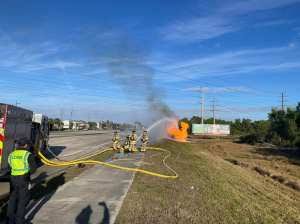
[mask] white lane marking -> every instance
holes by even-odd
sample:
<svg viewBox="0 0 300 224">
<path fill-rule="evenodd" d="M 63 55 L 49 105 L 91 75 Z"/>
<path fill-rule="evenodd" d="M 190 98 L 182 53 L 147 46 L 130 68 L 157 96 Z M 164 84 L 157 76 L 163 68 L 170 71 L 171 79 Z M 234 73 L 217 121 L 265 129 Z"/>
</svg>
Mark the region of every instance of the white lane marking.
<svg viewBox="0 0 300 224">
<path fill-rule="evenodd" d="M 37 208 L 47 195 L 44 196 L 30 209 L 27 213 L 25 217 L 25 220 L 29 219 L 28 218 L 35 209 Z"/>
</svg>

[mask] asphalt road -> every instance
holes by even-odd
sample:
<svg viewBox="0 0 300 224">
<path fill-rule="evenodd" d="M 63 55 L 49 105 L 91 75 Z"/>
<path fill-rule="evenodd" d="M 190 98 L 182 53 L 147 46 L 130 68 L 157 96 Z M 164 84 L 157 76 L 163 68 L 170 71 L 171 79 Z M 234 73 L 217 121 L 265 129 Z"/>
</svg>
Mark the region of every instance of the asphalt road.
<svg viewBox="0 0 300 224">
<path fill-rule="evenodd" d="M 32 224 L 75 223 L 79 224 L 92 223 L 101 223 L 110 224 L 114 223 L 118 213 L 122 205 L 124 199 L 130 187 L 134 177 L 134 173 L 101 166 L 94 166 L 85 171 L 78 176 L 63 185 L 55 192 L 42 199 L 37 203 L 35 205 L 40 208 L 37 213 L 33 210 L 34 217 L 28 216 Z M 135 153 L 126 155 L 118 154 L 114 156 L 119 159 L 110 160 L 111 163 L 127 167 L 138 167 L 140 164 L 143 157 L 143 153 Z"/>
<path fill-rule="evenodd" d="M 66 160 L 70 160 L 77 159 L 85 155 L 99 150 L 100 149 L 105 149 L 111 146 L 112 142 L 113 131 L 91 131 L 87 132 L 78 132 L 74 133 L 71 132 L 55 136 L 52 135 L 49 142 L 50 147 L 48 148 L 51 153 L 46 154 L 48 158 L 52 157 L 51 154 L 55 156 L 60 159 Z M 32 177 L 33 180 L 35 177 L 43 176 L 48 177 L 56 174 L 64 170 L 66 167 L 49 167 L 44 165 L 39 168 Z"/>
<path fill-rule="evenodd" d="M 111 146 L 112 142 L 113 131 L 89 131 L 87 132 L 73 132 L 51 135 L 50 142 L 49 140 L 50 150 L 55 154 L 60 158 L 67 159 L 72 159 L 80 157 L 82 155 L 92 152 L 101 148 L 105 148 Z"/>
</svg>

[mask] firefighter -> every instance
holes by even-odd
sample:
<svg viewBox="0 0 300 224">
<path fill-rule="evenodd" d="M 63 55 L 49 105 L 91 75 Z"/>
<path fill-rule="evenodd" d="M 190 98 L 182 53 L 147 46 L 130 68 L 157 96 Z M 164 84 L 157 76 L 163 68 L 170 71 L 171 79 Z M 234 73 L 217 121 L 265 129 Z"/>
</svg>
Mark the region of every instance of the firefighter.
<svg viewBox="0 0 300 224">
<path fill-rule="evenodd" d="M 134 130 L 133 130 L 130 136 L 130 148 L 129 146 L 130 150 L 128 151 L 132 152 L 136 152 L 137 151 L 136 147 L 137 139 L 136 131 Z"/>
<path fill-rule="evenodd" d="M 147 130 L 144 130 L 143 133 L 141 140 L 142 142 L 141 148 L 141 152 L 145 152 L 146 150 L 146 148 L 149 142 L 149 138 Z"/>
<path fill-rule="evenodd" d="M 121 148 L 120 143 L 121 139 L 120 135 L 118 131 L 115 131 L 114 134 L 112 141 L 113 141 L 113 149 L 115 150 L 119 150 Z"/>
<path fill-rule="evenodd" d="M 10 196 L 8 204 L 7 214 L 8 218 L 8 224 L 21 224 L 25 223 L 25 210 L 26 206 L 30 199 L 29 187 L 30 183 L 30 176 L 37 168 L 33 154 L 28 151 L 31 144 L 29 140 L 23 138 L 17 141 L 17 146 L 13 152 L 9 154 L 8 161 L 11 170 L 10 185 Z"/>
<path fill-rule="evenodd" d="M 127 135 L 126 138 L 125 143 L 124 141 L 123 149 L 125 152 L 130 151 L 130 135 Z"/>
</svg>

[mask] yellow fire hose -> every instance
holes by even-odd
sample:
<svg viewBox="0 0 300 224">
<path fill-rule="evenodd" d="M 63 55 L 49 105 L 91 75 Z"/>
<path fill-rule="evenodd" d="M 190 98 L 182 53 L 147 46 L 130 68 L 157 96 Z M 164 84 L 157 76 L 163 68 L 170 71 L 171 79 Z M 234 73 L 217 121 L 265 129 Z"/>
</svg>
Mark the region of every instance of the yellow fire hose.
<svg viewBox="0 0 300 224">
<path fill-rule="evenodd" d="M 178 178 L 178 176 L 177 172 L 167 165 L 166 160 L 168 158 L 171 156 L 171 152 L 167 150 L 160 148 L 149 147 L 148 149 L 156 150 L 158 151 L 167 152 L 168 154 L 164 157 L 163 162 L 164 166 L 171 171 L 174 175 L 166 175 L 146 170 L 138 168 L 133 168 L 121 166 L 105 162 L 93 160 L 88 160 L 88 158 L 101 154 L 108 151 L 112 151 L 112 149 L 107 149 L 103 151 L 90 155 L 82 157 L 82 158 L 70 161 L 66 161 L 54 162 L 49 160 L 40 152 L 38 153 L 43 163 L 49 166 L 57 167 L 62 166 L 70 166 L 80 164 L 93 164 L 105 166 L 112 168 L 118 169 L 131 172 L 137 172 L 142 173 L 153 176 L 159 177 L 161 178 L 174 179 Z"/>
</svg>

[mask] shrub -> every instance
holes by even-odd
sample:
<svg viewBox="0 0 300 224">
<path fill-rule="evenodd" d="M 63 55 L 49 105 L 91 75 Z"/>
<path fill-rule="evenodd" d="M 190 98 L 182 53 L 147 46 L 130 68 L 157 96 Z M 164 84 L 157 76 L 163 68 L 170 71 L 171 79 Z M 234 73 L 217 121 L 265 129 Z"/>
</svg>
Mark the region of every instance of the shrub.
<svg viewBox="0 0 300 224">
<path fill-rule="evenodd" d="M 240 141 L 243 143 L 251 144 L 253 145 L 257 143 L 261 143 L 264 142 L 264 136 L 262 136 L 257 133 L 253 133 L 251 134 L 245 135 L 240 137 Z"/>
<path fill-rule="evenodd" d="M 294 142 L 294 145 L 299 148 L 300 148 L 300 135 L 298 135 Z"/>
<path fill-rule="evenodd" d="M 277 133 L 272 133 L 272 135 L 270 139 L 270 142 L 275 145 L 281 145 L 282 143 L 282 141 L 280 137 Z"/>
</svg>

